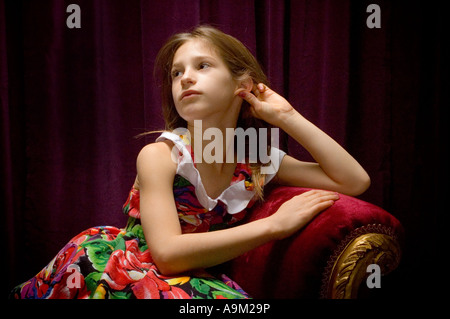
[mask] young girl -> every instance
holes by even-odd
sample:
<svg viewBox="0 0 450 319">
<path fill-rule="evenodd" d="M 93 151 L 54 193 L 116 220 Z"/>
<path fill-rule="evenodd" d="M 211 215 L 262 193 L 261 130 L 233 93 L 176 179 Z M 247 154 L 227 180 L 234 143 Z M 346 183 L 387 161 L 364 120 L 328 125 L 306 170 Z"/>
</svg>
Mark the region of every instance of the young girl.
<svg viewBox="0 0 450 319">
<path fill-rule="evenodd" d="M 124 230 L 109 226 L 91 228 L 74 237 L 39 274 L 12 291 L 15 298 L 248 298 L 247 294 L 235 283 L 224 275 L 212 277 L 204 269 L 226 262 L 262 244 L 290 236 L 307 224 L 315 215 L 332 205 L 339 197 L 337 192 L 357 196 L 369 187 L 369 177 L 361 166 L 339 145 L 295 110 L 288 101 L 269 88 L 266 77 L 255 59 L 240 41 L 210 26 L 199 26 L 191 32 L 174 35 L 161 49 L 156 62 L 162 77 L 163 110 L 166 122 L 166 130 L 155 142 L 144 147 L 137 158 L 137 177 L 124 207 L 129 220 Z M 245 162 L 235 156 L 225 156 L 236 149 L 232 140 L 224 138 L 221 144 L 223 153 L 216 149 L 214 155 L 223 154 L 223 159 L 212 161 L 206 158 L 208 144 L 202 141 L 208 129 L 214 129 L 227 138 L 227 129 L 266 128 L 270 125 L 282 129 L 310 152 L 317 163 L 309 163 L 296 160 L 275 147 L 268 147 L 271 160 L 268 171 L 261 160 L 249 161 L 247 149 Z M 286 202 L 270 217 L 248 223 L 240 223 L 249 207 L 256 201 L 263 198 L 263 187 L 270 181 L 286 185 L 307 187 L 315 189 L 297 196 Z M 181 128 L 186 129 L 182 135 L 173 133 Z"/>
</svg>

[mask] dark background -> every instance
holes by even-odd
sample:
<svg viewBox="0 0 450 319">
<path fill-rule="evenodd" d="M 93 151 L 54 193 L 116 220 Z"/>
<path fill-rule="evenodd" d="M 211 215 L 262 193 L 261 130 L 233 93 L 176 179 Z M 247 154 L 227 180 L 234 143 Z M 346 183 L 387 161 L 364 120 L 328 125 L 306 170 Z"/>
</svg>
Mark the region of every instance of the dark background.
<svg viewBox="0 0 450 319">
<path fill-rule="evenodd" d="M 445 251 L 440 249 L 440 238 L 448 195 L 448 118 L 443 115 L 449 104 L 448 34 L 444 34 L 444 10 L 438 1 L 365 1 L 359 0 L 223 1 L 179 0 L 163 1 L 80 1 L 2 1 L 0 7 L 1 155 L 0 159 L 3 257 L 3 291 L 6 295 L 13 286 L 28 279 L 42 269 L 67 241 L 86 228 L 99 225 L 125 226 L 126 219 L 120 210 L 136 175 L 135 160 L 140 149 L 154 137 L 135 139 L 136 135 L 145 131 L 163 128 L 158 87 L 153 78 L 153 64 L 157 51 L 171 34 L 188 29 L 200 23 L 209 23 L 238 38 L 248 46 L 262 64 L 275 90 L 282 94 L 305 116 L 342 144 L 365 167 L 372 179 L 372 186 L 360 198 L 382 207 L 398 218 L 405 228 L 405 244 L 400 268 L 382 280 L 382 287 L 375 294 L 382 298 L 438 298 L 441 292 L 437 289 L 445 272 Z M 81 29 L 69 29 L 66 25 L 67 5 L 77 3 L 81 9 Z M 368 29 L 366 7 L 372 3 L 380 5 L 382 22 L 380 29 Z M 287 137 L 282 135 L 282 146 L 295 156 L 308 160 L 308 155 Z"/>
</svg>

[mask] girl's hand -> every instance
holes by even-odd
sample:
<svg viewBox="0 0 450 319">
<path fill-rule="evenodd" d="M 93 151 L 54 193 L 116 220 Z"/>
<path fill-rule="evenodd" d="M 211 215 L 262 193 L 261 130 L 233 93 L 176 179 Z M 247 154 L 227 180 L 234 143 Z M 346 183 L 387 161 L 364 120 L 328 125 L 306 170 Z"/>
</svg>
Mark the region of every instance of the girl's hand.
<svg viewBox="0 0 450 319">
<path fill-rule="evenodd" d="M 320 212 L 333 205 L 335 201 L 339 199 L 339 195 L 334 192 L 322 190 L 311 190 L 299 195 L 298 195 L 283 203 L 275 213 L 267 218 L 275 234 L 277 239 L 282 239 L 290 236 L 302 228 L 308 223 Z"/>
<path fill-rule="evenodd" d="M 253 94 L 244 90 L 239 92 L 238 95 L 250 104 L 250 110 L 253 116 L 263 120 L 273 125 L 280 127 L 285 120 L 296 112 L 296 111 L 287 100 L 265 85 L 261 83 L 254 85 L 252 90 Z"/>
</svg>

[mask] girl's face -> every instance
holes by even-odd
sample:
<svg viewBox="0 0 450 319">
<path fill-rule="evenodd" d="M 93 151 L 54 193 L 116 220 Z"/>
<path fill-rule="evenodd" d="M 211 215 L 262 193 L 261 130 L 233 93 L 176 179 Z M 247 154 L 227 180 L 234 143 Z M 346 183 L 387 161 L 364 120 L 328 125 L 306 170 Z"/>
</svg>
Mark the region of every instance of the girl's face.
<svg viewBox="0 0 450 319">
<path fill-rule="evenodd" d="M 229 70 L 223 61 L 207 42 L 197 39 L 186 41 L 177 51 L 174 56 L 171 73 L 172 81 L 172 95 L 177 111 L 182 118 L 189 122 L 196 120 L 213 119 L 217 121 L 223 121 L 226 114 L 235 114 L 236 112 L 230 112 L 232 108 L 237 109 L 238 115 L 241 102 L 240 98 L 235 95 L 238 88 L 238 83 L 233 78 Z"/>
</svg>

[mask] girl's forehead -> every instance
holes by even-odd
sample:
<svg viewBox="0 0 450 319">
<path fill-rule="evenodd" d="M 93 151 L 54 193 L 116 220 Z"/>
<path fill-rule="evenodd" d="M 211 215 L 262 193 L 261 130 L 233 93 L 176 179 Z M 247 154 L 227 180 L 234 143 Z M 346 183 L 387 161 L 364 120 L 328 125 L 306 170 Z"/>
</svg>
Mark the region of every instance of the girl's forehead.
<svg viewBox="0 0 450 319">
<path fill-rule="evenodd" d="M 199 39 L 189 39 L 179 47 L 175 53 L 172 63 L 173 64 L 177 63 L 177 59 L 178 60 L 188 55 L 197 55 L 210 56 L 217 59 L 220 59 L 216 49 L 212 44 L 205 40 Z"/>
</svg>

